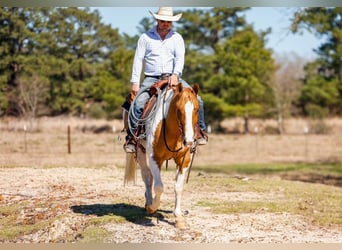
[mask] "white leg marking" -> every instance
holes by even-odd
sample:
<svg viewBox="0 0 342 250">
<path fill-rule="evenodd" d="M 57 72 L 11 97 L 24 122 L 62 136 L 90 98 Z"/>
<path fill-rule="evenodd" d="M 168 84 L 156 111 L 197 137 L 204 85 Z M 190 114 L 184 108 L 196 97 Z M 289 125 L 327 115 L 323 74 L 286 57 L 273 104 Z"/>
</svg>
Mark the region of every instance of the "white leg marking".
<svg viewBox="0 0 342 250">
<path fill-rule="evenodd" d="M 146 154 L 141 151 L 139 148 L 138 151 L 137 159 L 141 169 L 141 175 L 145 185 L 145 199 L 146 199 L 145 203 L 145 207 L 152 204 L 152 189 L 153 177 L 149 168 L 147 164 L 146 158 Z"/>
<path fill-rule="evenodd" d="M 154 180 L 154 188 L 155 196 L 152 203 L 151 208 L 151 210 L 155 211 L 159 208 L 161 195 L 163 191 L 163 184 L 161 179 L 160 170 L 157 164 L 153 158 L 153 154 L 151 154 L 149 155 L 150 163 L 150 167 Z"/>
<path fill-rule="evenodd" d="M 185 177 L 188 170 L 188 168 L 183 169 L 182 175 L 179 171 L 177 171 L 176 178 L 176 182 L 174 187 L 175 193 L 175 206 L 174 215 L 177 217 L 181 217 L 182 215 L 181 206 L 181 202 L 183 187 Z"/>
</svg>

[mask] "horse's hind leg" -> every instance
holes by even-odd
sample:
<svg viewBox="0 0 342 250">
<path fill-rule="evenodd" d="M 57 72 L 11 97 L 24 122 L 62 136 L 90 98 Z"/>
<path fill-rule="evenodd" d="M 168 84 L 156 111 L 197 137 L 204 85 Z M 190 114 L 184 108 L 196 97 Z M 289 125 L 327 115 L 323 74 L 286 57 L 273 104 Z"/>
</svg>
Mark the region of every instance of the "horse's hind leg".
<svg viewBox="0 0 342 250">
<path fill-rule="evenodd" d="M 144 182 L 145 186 L 145 197 L 146 201 L 145 204 L 145 208 L 146 208 L 152 204 L 152 189 L 153 177 L 149 168 L 147 164 L 146 157 L 146 153 L 142 152 L 139 148 L 138 152 L 138 156 L 137 154 L 139 165 L 140 165 L 142 178 Z"/>
<path fill-rule="evenodd" d="M 161 195 L 163 191 L 163 184 L 161 179 L 160 170 L 160 169 L 154 159 L 150 155 L 150 167 L 154 181 L 154 190 L 155 196 L 153 200 L 151 205 L 146 207 L 146 208 L 149 213 L 153 213 L 156 212 L 160 205 L 160 201 Z"/>
</svg>

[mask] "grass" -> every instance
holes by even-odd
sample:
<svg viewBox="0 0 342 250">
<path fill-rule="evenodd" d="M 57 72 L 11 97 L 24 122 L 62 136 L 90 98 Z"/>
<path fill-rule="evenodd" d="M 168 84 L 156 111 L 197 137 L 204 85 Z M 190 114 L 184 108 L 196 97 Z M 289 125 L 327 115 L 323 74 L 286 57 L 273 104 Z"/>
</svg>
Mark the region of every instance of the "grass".
<svg viewBox="0 0 342 250">
<path fill-rule="evenodd" d="M 199 206 L 210 207 L 213 212 L 218 213 L 228 214 L 245 213 L 267 212 L 279 212 L 284 209 L 282 209 L 282 204 L 274 202 L 259 201 L 251 202 L 226 202 L 222 203 L 218 201 L 211 202 L 207 201 L 201 201 L 197 203 Z"/>
<path fill-rule="evenodd" d="M 297 173 L 315 173 L 341 175 L 341 164 L 249 164 L 235 165 L 211 166 L 194 166 L 187 189 L 192 189 L 209 197 L 211 193 L 218 194 L 217 198 L 200 198 L 196 204 L 210 209 L 213 213 L 222 214 L 257 213 L 286 213 L 303 216 L 309 223 L 321 226 L 342 228 L 342 195 L 341 188 L 326 185 L 285 180 L 279 178 L 280 174 Z M 93 243 L 102 242 L 113 233 L 107 229 L 105 225 L 129 222 L 145 226 L 150 225 L 155 218 L 146 215 L 145 209 L 141 206 L 143 200 L 132 202 L 125 197 L 112 204 L 102 204 L 80 205 L 72 207 L 74 213 L 90 215 L 84 225 L 77 240 L 81 242 Z M 23 235 L 28 235 L 45 228 L 56 218 L 52 218 L 48 220 L 38 220 L 32 224 L 18 223 L 21 211 L 33 205 L 26 202 L 0 206 L 0 242 L 12 241 Z M 243 198 L 238 201 L 220 198 L 220 194 L 233 192 L 244 194 L 249 193 L 256 194 L 254 199 Z M 159 211 L 158 219 L 169 216 L 168 212 Z M 235 175 L 249 176 L 249 180 L 237 179 Z M 34 206 L 44 207 L 45 202 Z M 92 167 L 97 169 L 101 165 Z"/>
<path fill-rule="evenodd" d="M 49 224 L 49 220 L 45 220 L 37 221 L 34 223 L 22 223 L 17 221 L 21 211 L 28 205 L 25 201 L 24 203 L 21 203 L 10 205 L 0 207 L 0 241 L 11 240 L 15 239 L 21 235 L 29 234 L 39 230 L 45 227 Z"/>
<path fill-rule="evenodd" d="M 91 218 L 87 221 L 87 225 L 83 232 L 81 238 L 83 239 L 79 242 L 86 243 L 91 243 L 104 242 L 105 240 L 111 233 L 102 226 L 112 224 L 124 223 L 128 221 L 132 223 L 143 225 L 150 225 L 153 219 L 153 216 L 147 215 L 145 209 L 136 205 L 129 204 L 123 203 L 117 203 L 115 204 L 106 204 L 84 205 L 73 207 L 74 212 L 83 213 L 82 211 L 86 211 L 91 214 L 96 216 Z M 164 216 L 162 212 L 158 212 L 160 217 Z"/>
<path fill-rule="evenodd" d="M 173 218 L 173 214 L 172 211 L 164 210 L 159 210 L 152 215 L 148 214 L 142 205 L 145 201 L 143 197 L 133 200 L 126 197 L 122 197 L 117 199 L 111 203 L 107 204 L 97 204 L 72 206 L 71 208 L 74 213 L 87 214 L 89 218 L 86 223 L 85 227 L 81 234 L 80 238 L 81 238 L 80 242 L 87 243 L 106 242 L 107 237 L 114 233 L 107 228 L 114 224 L 123 224 L 128 222 L 146 227 L 154 226 L 158 220 L 161 220 Z M 166 201 L 162 205 L 167 206 Z M 170 206 L 173 206 L 171 202 Z"/>
<path fill-rule="evenodd" d="M 0 164 L 0 170 L 2 169 L 21 168 L 19 167 L 26 168 L 32 168 L 49 169 L 60 168 L 64 168 L 67 166 L 60 164 L 55 164 L 57 165 L 50 164 L 46 164 L 43 166 L 36 167 L 34 166 L 28 166 L 22 165 L 24 166 L 12 164 Z M 73 164 L 72 166 L 68 166 L 69 168 L 73 168 L 92 169 L 105 169 L 109 167 L 108 165 L 101 163 L 97 164 L 88 165 L 82 164 Z M 117 166 L 123 168 L 125 168 L 122 166 Z"/>
<path fill-rule="evenodd" d="M 31 234 L 41 229 L 45 228 L 48 224 L 48 222 L 46 221 L 40 221 L 38 222 L 33 224 L 25 225 L 15 225 L 11 224 L 3 227 L 0 234 L 0 241 L 7 240 L 12 240 L 18 237 L 18 236 Z"/>
<path fill-rule="evenodd" d="M 316 225 L 325 226 L 335 226 L 342 227 L 342 195 L 341 188 L 327 185 L 301 182 L 296 182 L 271 178 L 255 177 L 247 181 L 242 180 L 223 175 L 219 175 L 213 178 L 195 178 L 191 181 L 196 181 L 191 185 L 198 185 L 199 183 L 208 191 L 217 191 L 217 187 L 220 186 L 220 192 L 225 192 L 258 193 L 261 198 L 254 200 L 232 201 L 222 201 L 222 199 L 200 200 L 197 204 L 200 206 L 208 207 L 212 212 L 217 213 L 231 214 L 240 213 L 263 213 L 267 212 L 276 213 L 287 213 L 304 216 L 308 222 Z M 259 173 L 256 168 L 253 172 L 255 174 Z M 285 168 L 281 168 L 283 172 Z M 263 170 L 258 170 L 263 173 Z M 243 174 L 247 173 L 244 170 Z M 252 171 L 246 171 L 249 173 Z"/>
<path fill-rule="evenodd" d="M 99 204 L 74 206 L 72 208 L 75 213 L 86 213 L 92 215 L 86 223 L 84 229 L 78 237 L 80 242 L 89 243 L 103 242 L 104 239 L 109 236 L 110 232 L 103 228 L 103 225 L 114 223 L 124 223 L 128 221 L 139 224 L 148 224 L 152 219 L 152 217 L 146 215 L 146 212 L 144 208 L 134 205 L 123 203 L 116 204 Z M 19 220 L 21 212 L 27 208 L 33 206 L 26 202 L 22 202 L 16 204 L 8 205 L 0 207 L 0 242 L 11 241 L 23 235 L 27 235 L 48 227 L 51 222 L 57 218 L 53 217 L 47 220 L 36 220 L 28 223 L 24 223 Z M 72 241 L 74 239 L 64 239 Z"/>
<path fill-rule="evenodd" d="M 321 173 L 342 174 L 342 163 L 330 164 L 318 164 L 320 163 L 315 164 L 297 163 L 283 163 L 281 164 L 236 164 L 216 166 L 196 166 L 196 170 L 205 172 L 210 173 L 217 173 L 230 174 L 234 173 L 239 174 L 255 175 L 256 174 L 263 175 L 282 174 L 280 173 L 299 172 L 304 171 L 308 172 Z"/>
<path fill-rule="evenodd" d="M 300 175 L 307 176 L 314 174 L 323 177 L 330 175 L 341 178 L 342 172 L 342 163 L 331 164 L 326 159 L 340 158 L 342 143 L 338 134 L 330 137 L 310 136 L 310 143 L 308 158 L 309 162 L 318 161 L 314 164 L 297 162 L 306 160 L 304 146 L 300 136 L 265 136 L 259 139 L 259 158 L 267 162 L 279 161 L 288 159 L 290 163 L 249 163 L 245 164 L 240 162 L 258 162 L 258 158 L 253 159 L 255 152 L 255 137 L 249 136 L 235 136 L 211 135 L 210 141 L 207 146 L 203 147 L 196 158 L 187 188 L 196 190 L 204 195 L 217 194 L 217 198 L 203 198 L 198 200 L 197 205 L 207 207 L 214 213 L 236 214 L 241 213 L 287 213 L 304 216 L 310 223 L 326 226 L 337 226 L 342 227 L 342 196 L 341 188 L 326 185 L 283 180 L 284 176 Z M 98 169 L 112 167 L 124 168 L 124 158 L 121 142 L 116 141 L 117 135 L 111 134 L 100 134 L 82 133 L 75 129 L 72 130 L 72 154 L 68 156 L 66 149 L 66 129 L 61 125 L 62 129 L 27 134 L 28 150 L 24 154 L 23 133 L 8 132 L 3 130 L 0 140 L 2 161 L 0 169 L 21 167 L 48 168 L 83 168 Z M 79 238 L 82 242 L 103 242 L 110 232 L 106 229 L 105 225 L 130 222 L 135 224 L 148 225 L 152 218 L 146 215 L 145 211 L 141 206 L 144 201 L 129 206 L 132 202 L 124 199 L 108 205 L 98 205 L 94 204 L 83 208 L 92 212 L 92 216 L 88 216 Z M 31 205 L 22 203 L 8 205 L 0 204 L 0 241 L 10 241 L 23 235 L 28 235 L 40 229 L 46 228 L 51 221 L 47 220 L 37 221 L 33 224 L 17 224 L 20 213 Z M 256 193 L 256 198 L 251 200 L 247 198 L 237 201 L 219 198 L 220 193 L 234 192 L 241 193 Z M 244 181 L 234 176 L 249 176 L 249 181 Z M 160 216 L 172 216 L 165 212 L 160 212 Z M 173 207 L 164 201 L 163 207 Z M 225 164 L 228 162 L 238 162 L 239 164 Z"/>
<path fill-rule="evenodd" d="M 82 234 L 82 238 L 80 241 L 80 243 L 100 243 L 104 242 L 104 239 L 110 235 L 110 232 L 103 228 L 96 226 L 90 226 L 84 230 Z"/>
</svg>

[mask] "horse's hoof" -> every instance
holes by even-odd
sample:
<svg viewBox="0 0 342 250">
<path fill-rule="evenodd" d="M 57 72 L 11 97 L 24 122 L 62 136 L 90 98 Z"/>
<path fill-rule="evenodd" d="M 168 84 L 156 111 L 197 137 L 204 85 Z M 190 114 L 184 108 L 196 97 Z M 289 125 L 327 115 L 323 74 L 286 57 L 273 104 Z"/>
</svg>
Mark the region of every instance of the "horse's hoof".
<svg viewBox="0 0 342 250">
<path fill-rule="evenodd" d="M 145 208 L 148 214 L 153 214 L 157 211 L 156 210 L 151 208 L 151 206 L 146 206 Z"/>
<path fill-rule="evenodd" d="M 176 219 L 175 223 L 175 227 L 178 229 L 184 230 L 189 228 L 189 227 L 184 219 Z"/>
</svg>

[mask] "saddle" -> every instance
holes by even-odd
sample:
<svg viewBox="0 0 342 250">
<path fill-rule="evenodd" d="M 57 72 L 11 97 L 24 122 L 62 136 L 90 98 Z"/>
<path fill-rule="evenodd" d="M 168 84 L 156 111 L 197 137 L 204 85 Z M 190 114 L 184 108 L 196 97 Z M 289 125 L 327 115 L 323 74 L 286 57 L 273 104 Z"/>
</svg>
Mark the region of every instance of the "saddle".
<svg viewBox="0 0 342 250">
<path fill-rule="evenodd" d="M 167 85 L 168 87 L 169 80 L 167 79 L 163 80 L 160 80 L 156 82 L 150 87 L 149 92 L 150 98 L 146 103 L 144 107 L 143 113 L 141 118 L 145 118 L 151 111 L 155 105 L 157 99 L 158 93 L 158 89 L 163 90 L 164 90 Z"/>
<path fill-rule="evenodd" d="M 168 86 L 169 82 L 169 80 L 167 79 L 163 79 L 156 82 L 150 87 L 149 92 L 150 97 L 149 99 L 144 106 L 143 112 L 141 116 L 141 119 L 143 119 L 147 117 L 155 107 L 158 96 L 158 89 L 160 89 L 162 91 Z M 139 125 L 136 132 L 136 136 L 138 136 L 144 133 L 145 133 L 145 124 L 141 124 L 143 125 Z"/>
<path fill-rule="evenodd" d="M 151 97 L 150 98 L 145 105 L 144 108 L 141 118 L 143 119 L 148 116 L 155 106 L 158 95 L 158 89 L 162 90 L 163 91 L 168 84 L 169 83 L 168 79 L 164 79 L 156 82 L 152 85 L 149 91 L 149 93 Z M 207 142 L 209 138 L 208 134 L 199 127 L 198 123 L 195 130 L 195 137 L 198 139 L 203 137 Z M 145 127 L 144 125 L 140 125 L 137 130 L 136 136 L 138 136 L 144 133 L 145 131 Z"/>
<path fill-rule="evenodd" d="M 158 96 L 158 89 L 162 91 L 169 85 L 169 81 L 168 77 L 160 79 L 153 84 L 150 88 L 148 92 L 149 92 L 150 98 L 149 99 L 144 106 L 143 112 L 141 116 L 141 120 L 147 117 L 155 107 Z M 136 93 L 135 93 L 130 92 L 127 96 L 125 101 L 122 105 L 122 108 L 128 112 L 131 105 L 131 104 L 136 96 Z M 195 134 L 196 132 L 196 138 L 198 139 L 202 137 L 204 137 L 208 142 L 208 134 L 200 128 L 198 124 L 197 123 Z M 138 137 L 143 134 L 145 133 L 145 124 L 140 124 L 135 132 L 135 136 Z M 128 116 L 123 119 L 128 119 Z M 127 123 L 127 127 L 128 129 L 128 125 Z"/>
<path fill-rule="evenodd" d="M 149 91 L 150 98 L 149 99 L 144 106 L 143 112 L 141 118 L 142 119 L 146 118 L 148 116 L 155 106 L 158 95 L 158 89 L 163 90 L 168 86 L 169 82 L 169 78 L 162 78 L 154 83 L 150 88 Z M 125 102 L 120 106 L 127 112 L 124 112 L 124 129 L 128 129 L 128 113 L 131 105 L 136 96 L 136 93 L 130 92 L 126 97 Z M 145 130 L 144 125 L 139 125 L 135 134 L 137 136 L 138 136 L 145 132 Z"/>
</svg>

